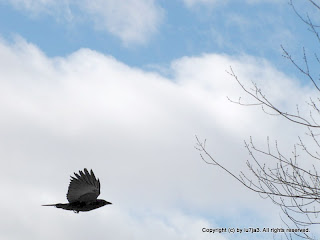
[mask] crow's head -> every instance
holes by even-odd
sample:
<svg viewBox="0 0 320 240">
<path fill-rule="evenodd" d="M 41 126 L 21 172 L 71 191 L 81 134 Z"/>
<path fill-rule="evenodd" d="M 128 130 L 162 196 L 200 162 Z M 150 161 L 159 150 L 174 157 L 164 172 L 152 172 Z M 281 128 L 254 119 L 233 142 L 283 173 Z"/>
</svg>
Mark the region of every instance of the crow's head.
<svg viewBox="0 0 320 240">
<path fill-rule="evenodd" d="M 113 204 L 110 202 L 106 201 L 102 199 L 97 199 L 98 205 L 102 206 L 101 207 L 109 204 Z"/>
</svg>

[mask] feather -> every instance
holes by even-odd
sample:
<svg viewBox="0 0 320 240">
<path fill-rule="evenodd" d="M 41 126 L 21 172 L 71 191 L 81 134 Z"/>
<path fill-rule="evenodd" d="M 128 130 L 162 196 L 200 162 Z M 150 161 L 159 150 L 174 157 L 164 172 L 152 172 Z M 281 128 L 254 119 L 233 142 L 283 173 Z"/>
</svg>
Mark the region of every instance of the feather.
<svg viewBox="0 0 320 240">
<path fill-rule="evenodd" d="M 84 172 L 80 171 L 79 170 L 79 174 L 75 173 L 74 174 L 76 177 L 71 176 L 71 180 L 69 186 L 68 192 L 67 194 L 67 198 L 70 203 L 80 201 L 80 202 L 93 201 L 97 199 L 97 198 L 100 194 L 100 182 L 95 177 L 92 170 L 91 171 L 91 176 L 87 169 L 84 169 Z"/>
</svg>

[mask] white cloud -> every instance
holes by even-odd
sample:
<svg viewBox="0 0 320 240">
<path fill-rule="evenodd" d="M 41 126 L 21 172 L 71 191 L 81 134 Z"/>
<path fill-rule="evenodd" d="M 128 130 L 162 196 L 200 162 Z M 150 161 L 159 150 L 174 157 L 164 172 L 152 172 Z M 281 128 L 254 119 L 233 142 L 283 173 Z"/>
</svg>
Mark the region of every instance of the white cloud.
<svg viewBox="0 0 320 240">
<path fill-rule="evenodd" d="M 32 0 L 10 0 L 10 3 L 16 8 L 31 14 L 32 16 L 37 15 L 49 14 L 61 20 L 65 19 L 69 21 L 73 21 L 80 18 L 86 17 L 93 22 L 96 28 L 102 31 L 106 31 L 112 34 L 121 40 L 125 45 L 138 44 L 145 44 L 153 35 L 157 33 L 159 25 L 161 24 L 164 14 L 164 10 L 153 0 L 123 0 L 121 1 L 113 0 Z M 80 11 L 84 16 L 79 15 L 77 12 L 72 10 L 74 8 L 80 9 Z"/>
<path fill-rule="evenodd" d="M 191 8 L 196 6 L 197 5 L 201 5 L 212 6 L 218 3 L 226 2 L 227 1 L 213 0 L 183 0 L 184 3 L 187 7 Z"/>
<path fill-rule="evenodd" d="M 217 4 L 224 4 L 228 3 L 233 4 L 233 3 L 238 1 L 239 2 L 239 0 L 199 0 L 183 0 L 184 4 L 189 8 L 190 8 L 202 5 L 207 7 L 217 6 Z M 270 3 L 275 3 L 279 4 L 287 3 L 286 1 L 278 0 L 246 0 L 245 3 L 251 4 Z M 241 0 L 240 1 L 242 3 L 245 1 Z"/>
<path fill-rule="evenodd" d="M 67 3 L 67 1 L 61 1 L 63 0 L 58 1 L 50 0 L 10 0 L 10 3 L 14 5 L 17 8 L 19 8 L 34 12 L 39 12 L 45 10 L 50 6 L 52 6 L 63 2 Z"/>
<path fill-rule="evenodd" d="M 247 3 L 252 4 L 267 3 L 275 3 L 280 4 L 287 3 L 287 1 L 283 0 L 246 0 Z"/>
<path fill-rule="evenodd" d="M 120 38 L 125 44 L 134 43 L 145 43 L 149 38 L 149 36 L 157 32 L 157 29 L 162 20 L 164 11 L 158 6 L 154 0 L 128 0 L 124 1 L 110 0 L 107 1 L 103 0 L 84 0 L 83 3 L 82 9 L 90 14 L 94 20 L 97 27 L 101 29 L 106 29 L 111 33 Z"/>
<path fill-rule="evenodd" d="M 4 1 L 0 0 L 1 3 L 1 1 L 8 4 L 8 3 L 12 5 L 13 7 L 22 11 L 24 11 L 32 17 L 38 17 L 42 15 L 49 15 L 53 16 L 57 19 L 60 20 L 64 20 L 71 21 L 73 18 L 72 11 L 71 13 L 70 5 L 73 1 L 65 0 L 14 0 Z"/>
<path fill-rule="evenodd" d="M 3 170 L 0 179 L 1 189 L 8 198 L 3 198 L 0 210 L 7 219 L 0 223 L 0 238 L 7 239 L 48 239 L 69 238 L 86 239 L 91 238 L 130 239 L 209 239 L 209 235 L 202 233 L 201 227 L 227 227 L 241 224 L 256 225 L 281 224 L 278 214 L 279 209 L 243 187 L 218 169 L 204 164 L 194 148 L 195 134 L 208 139 L 208 147 L 214 156 L 235 172 L 245 168 L 245 161 L 248 157 L 242 142 L 252 134 L 258 143 L 264 143 L 267 135 L 279 140 L 283 149 L 291 147 L 298 130 L 295 126 L 260 112 L 253 108 L 243 108 L 229 102 L 225 96 L 236 97 L 243 94 L 238 86 L 225 71 L 231 65 L 246 84 L 248 80 L 257 80 L 277 103 L 290 105 L 289 96 L 301 101 L 311 92 L 307 88 L 303 89 L 264 60 L 246 56 L 235 57 L 213 54 L 179 59 L 172 63 L 171 69 L 173 78 L 168 79 L 157 74 L 130 67 L 111 57 L 86 49 L 80 50 L 65 58 L 49 58 L 33 45 L 20 40 L 15 45 L 0 42 L 0 116 L 0 154 Z M 101 181 L 101 197 L 115 204 L 101 209 L 78 215 L 58 209 L 40 207 L 45 203 L 64 202 L 70 174 L 85 167 L 92 168 Z M 232 238 L 227 234 L 221 234 L 220 238 Z M 228 223 L 221 223 L 222 219 Z"/>
</svg>

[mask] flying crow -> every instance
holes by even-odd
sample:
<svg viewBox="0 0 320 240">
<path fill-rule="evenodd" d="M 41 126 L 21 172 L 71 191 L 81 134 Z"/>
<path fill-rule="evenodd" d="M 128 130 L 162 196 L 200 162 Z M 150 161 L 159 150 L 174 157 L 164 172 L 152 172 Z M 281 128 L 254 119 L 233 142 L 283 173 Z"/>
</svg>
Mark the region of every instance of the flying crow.
<svg viewBox="0 0 320 240">
<path fill-rule="evenodd" d="M 94 209 L 99 208 L 108 204 L 113 204 L 102 199 L 96 199 L 100 194 L 100 181 L 95 176 L 92 170 L 90 172 L 84 167 L 84 172 L 79 170 L 79 174 L 75 173 L 74 174 L 76 177 L 71 176 L 71 180 L 69 186 L 67 195 L 67 199 L 70 203 L 61 204 L 63 203 L 42 205 L 43 206 L 54 206 L 58 208 L 61 208 L 65 210 L 71 210 L 78 214 L 81 211 L 90 211 Z"/>
</svg>

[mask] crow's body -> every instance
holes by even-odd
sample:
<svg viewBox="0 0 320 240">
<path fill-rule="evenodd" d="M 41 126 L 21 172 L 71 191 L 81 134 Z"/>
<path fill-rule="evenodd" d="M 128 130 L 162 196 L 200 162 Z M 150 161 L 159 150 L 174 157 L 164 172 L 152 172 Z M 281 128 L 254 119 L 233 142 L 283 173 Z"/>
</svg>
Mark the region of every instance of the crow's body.
<svg viewBox="0 0 320 240">
<path fill-rule="evenodd" d="M 69 203 L 47 204 L 42 206 L 54 206 L 58 208 L 61 208 L 65 210 L 71 210 L 77 213 L 81 211 L 90 211 L 94 209 L 99 208 L 106 205 L 111 203 L 106 201 L 102 199 L 96 199 L 100 194 L 100 183 L 99 179 L 96 179 L 93 171 L 89 172 L 85 167 L 84 172 L 80 171 L 79 170 L 79 174 L 74 173 L 76 177 L 71 176 L 71 181 L 69 185 L 67 196 Z"/>
</svg>

